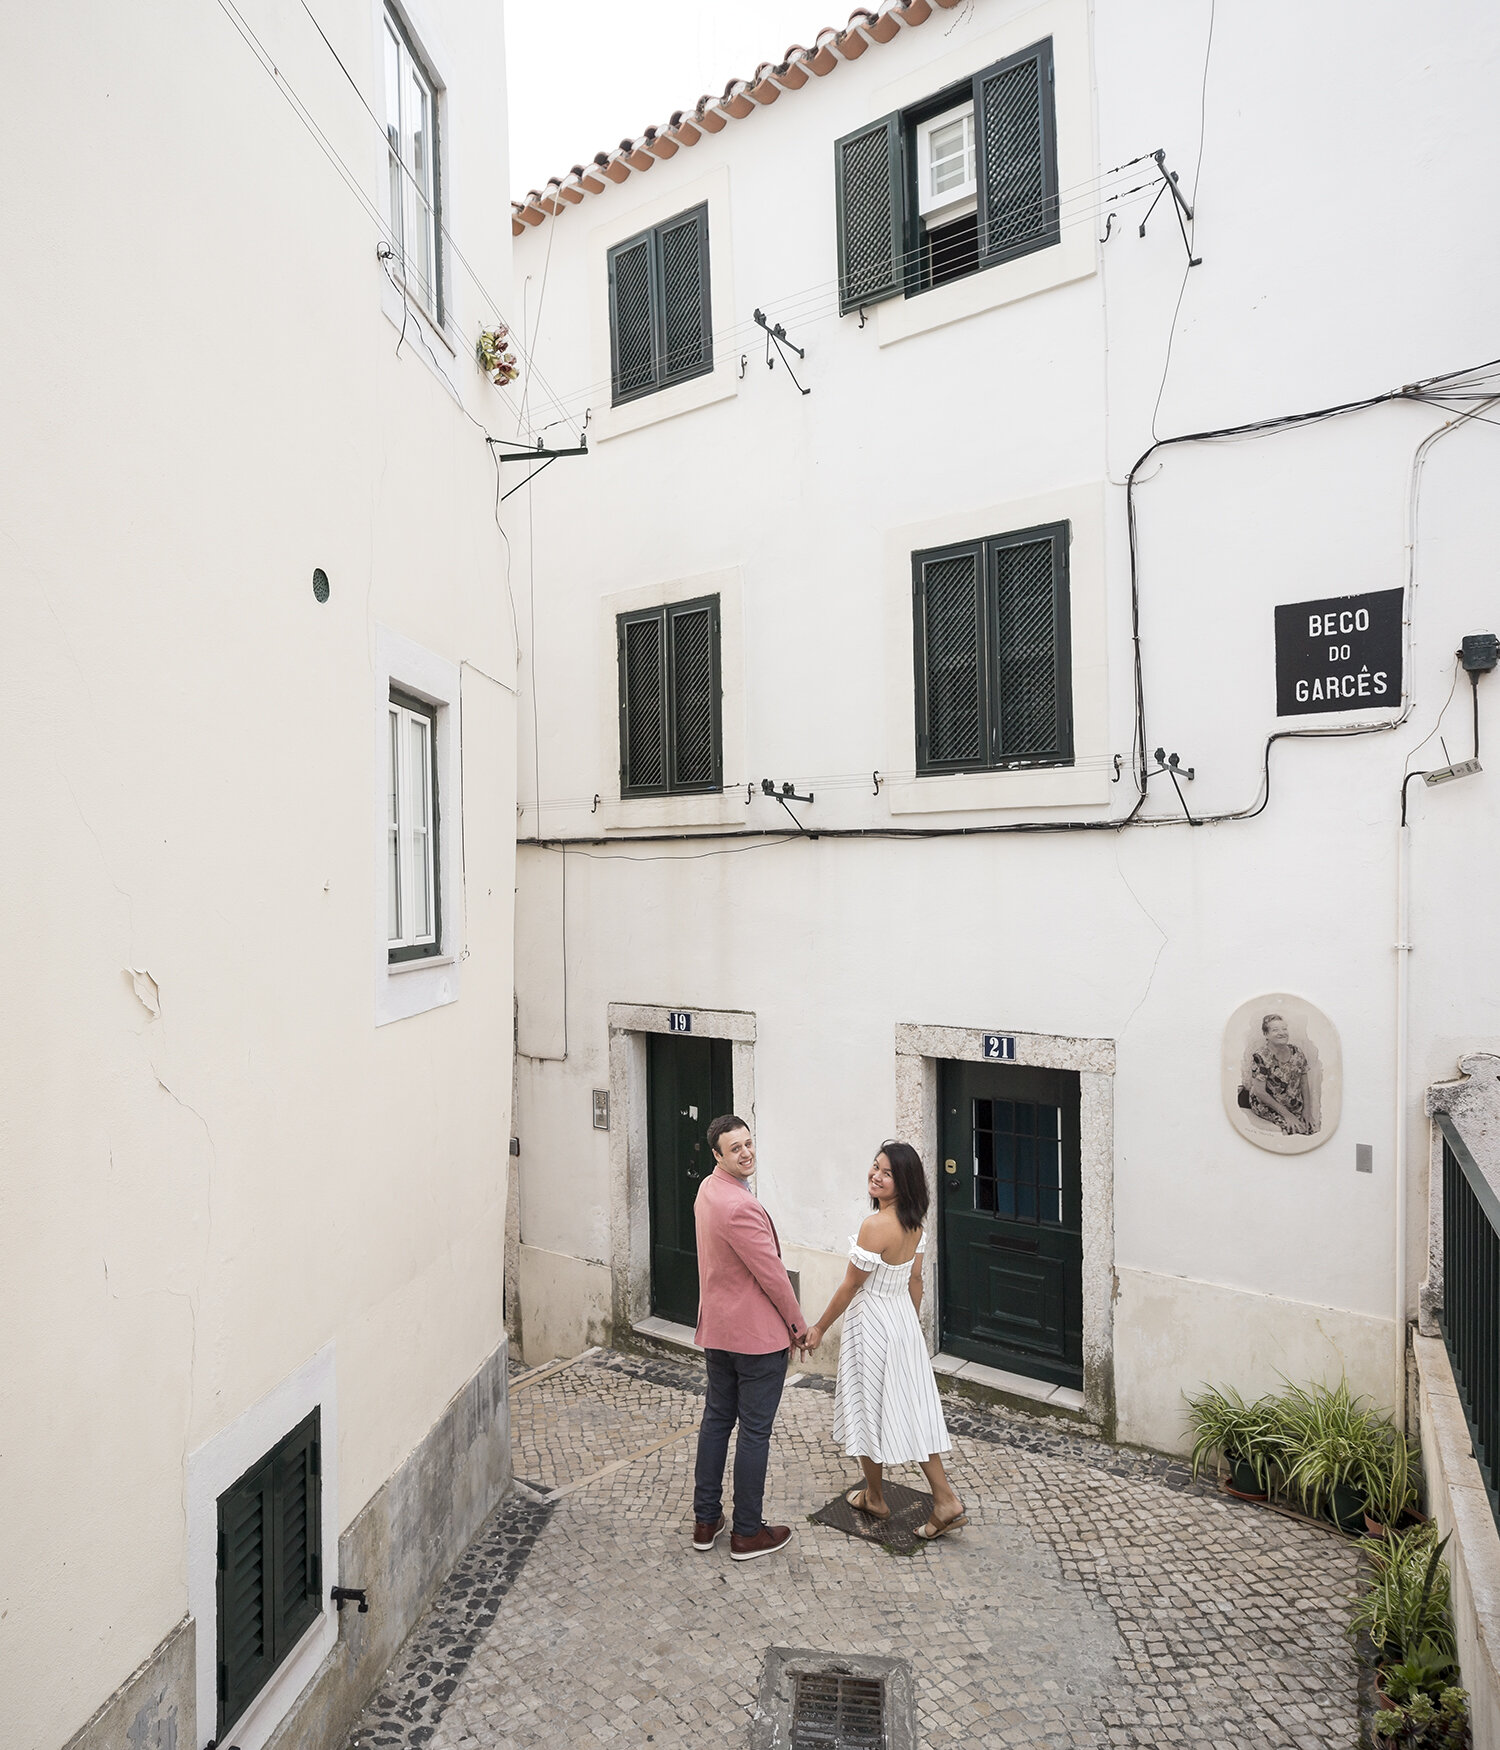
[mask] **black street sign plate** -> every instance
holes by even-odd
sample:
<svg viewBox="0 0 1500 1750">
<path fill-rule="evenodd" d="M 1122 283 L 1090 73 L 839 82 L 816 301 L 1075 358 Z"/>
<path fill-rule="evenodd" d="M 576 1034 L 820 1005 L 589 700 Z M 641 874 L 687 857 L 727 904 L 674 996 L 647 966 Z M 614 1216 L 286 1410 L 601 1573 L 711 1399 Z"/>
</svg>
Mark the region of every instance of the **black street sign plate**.
<svg viewBox="0 0 1500 1750">
<path fill-rule="evenodd" d="M 1402 615 L 1404 590 L 1396 589 L 1275 606 L 1277 712 L 1279 716 L 1399 708 L 1402 696 Z"/>
</svg>

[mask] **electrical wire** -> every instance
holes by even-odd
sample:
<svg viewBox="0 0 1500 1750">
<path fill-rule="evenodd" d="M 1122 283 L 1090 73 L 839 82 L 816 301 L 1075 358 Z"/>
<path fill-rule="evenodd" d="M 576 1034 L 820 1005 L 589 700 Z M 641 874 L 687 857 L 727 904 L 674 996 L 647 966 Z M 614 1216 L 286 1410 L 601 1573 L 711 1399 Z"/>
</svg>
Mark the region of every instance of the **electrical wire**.
<svg viewBox="0 0 1500 1750">
<path fill-rule="evenodd" d="M 1170 326 L 1161 379 L 1153 408 L 1150 428 L 1153 439 L 1157 437 L 1157 422 L 1170 368 L 1178 320 L 1193 264 L 1201 171 L 1206 133 L 1206 96 L 1216 13 L 1216 0 L 1209 0 L 1209 19 L 1200 92 L 1200 131 L 1192 194 L 1193 217 L 1188 221 L 1187 246 L 1188 260 L 1184 268 Z"/>
<path fill-rule="evenodd" d="M 1131 469 L 1126 481 L 1135 718 L 1134 743 L 1137 795 L 1129 813 L 1104 819 L 986 823 L 967 827 L 899 828 L 806 828 L 798 834 L 780 836 L 788 841 L 826 839 L 918 840 L 1106 831 L 1119 832 L 1127 828 L 1213 825 L 1255 819 L 1268 807 L 1271 794 L 1271 757 L 1274 746 L 1288 740 L 1334 740 L 1394 731 L 1405 722 L 1412 707 L 1409 701 L 1399 716 L 1386 722 L 1319 729 L 1280 730 L 1267 735 L 1263 750 L 1261 782 L 1254 802 L 1242 809 L 1194 817 L 1183 803 L 1183 815 L 1143 817 L 1151 774 L 1146 763 L 1145 701 L 1140 618 L 1140 563 L 1135 492 L 1141 468 L 1159 451 L 1188 444 L 1247 441 L 1306 427 L 1397 401 L 1439 405 L 1445 385 L 1500 367 L 1500 358 L 1434 376 L 1377 394 L 1316 409 L 1153 440 Z M 546 849 L 612 848 L 617 859 L 627 860 L 621 847 L 636 844 L 745 840 L 765 841 L 777 836 L 762 829 L 744 828 L 633 834 L 628 838 L 541 836 L 518 839 L 518 845 Z M 1424 450 L 1445 433 L 1482 416 L 1476 407 L 1424 438 L 1413 465 L 1413 494 L 1417 489 Z M 1405 589 L 1409 600 L 1415 583 L 1414 550 L 1409 555 Z"/>
</svg>

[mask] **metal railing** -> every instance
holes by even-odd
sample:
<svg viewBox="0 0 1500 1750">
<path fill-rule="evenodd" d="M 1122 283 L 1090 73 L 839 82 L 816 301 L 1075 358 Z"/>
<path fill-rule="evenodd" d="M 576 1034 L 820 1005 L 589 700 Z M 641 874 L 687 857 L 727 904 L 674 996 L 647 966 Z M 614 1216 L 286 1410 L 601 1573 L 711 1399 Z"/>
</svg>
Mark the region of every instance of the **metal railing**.
<svg viewBox="0 0 1500 1750">
<path fill-rule="evenodd" d="M 1449 1115 L 1434 1116 L 1443 1140 L 1443 1267 L 1444 1301 L 1439 1323 L 1468 1424 L 1473 1450 L 1500 1530 L 1500 1198 L 1480 1170 Z"/>
</svg>

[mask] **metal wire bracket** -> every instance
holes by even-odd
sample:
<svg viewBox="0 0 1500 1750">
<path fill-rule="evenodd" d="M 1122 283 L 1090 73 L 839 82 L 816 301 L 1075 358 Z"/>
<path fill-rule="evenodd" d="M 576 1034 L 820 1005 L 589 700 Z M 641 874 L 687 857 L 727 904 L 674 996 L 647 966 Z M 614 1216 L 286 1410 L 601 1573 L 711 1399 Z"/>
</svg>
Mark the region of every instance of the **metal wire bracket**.
<svg viewBox="0 0 1500 1750">
<path fill-rule="evenodd" d="M 799 358 L 805 360 L 805 350 L 790 342 L 783 325 L 778 322 L 773 326 L 769 323 L 763 311 L 758 308 L 753 311 L 753 320 L 766 332 L 766 363 L 768 369 L 774 369 L 775 361 L 770 355 L 773 342 L 790 379 L 801 395 L 806 396 L 811 393 L 810 389 L 802 387 L 791 368 L 786 351 L 795 352 Z"/>
<path fill-rule="evenodd" d="M 1201 266 L 1202 258 L 1194 256 L 1184 221 L 1193 221 L 1194 209 L 1187 203 L 1178 186 L 1178 175 L 1166 166 L 1164 149 L 1158 149 L 1149 155 L 1155 162 L 1162 179 L 1162 186 L 1158 191 L 1139 226 L 1139 236 L 1144 239 L 1148 220 L 1164 194 L 1170 192 L 1174 203 L 1173 208 L 1188 258 L 1189 267 Z"/>
<path fill-rule="evenodd" d="M 518 441 L 490 436 L 486 439 L 497 463 L 538 461 L 541 465 L 534 468 L 517 486 L 502 494 L 497 502 L 503 502 L 533 480 L 555 460 L 561 457 L 585 455 L 589 454 L 585 432 L 578 446 L 566 448 L 547 448 L 539 440 L 534 447 L 521 446 Z M 512 453 L 496 452 L 495 445 L 508 444 L 515 446 Z"/>
</svg>

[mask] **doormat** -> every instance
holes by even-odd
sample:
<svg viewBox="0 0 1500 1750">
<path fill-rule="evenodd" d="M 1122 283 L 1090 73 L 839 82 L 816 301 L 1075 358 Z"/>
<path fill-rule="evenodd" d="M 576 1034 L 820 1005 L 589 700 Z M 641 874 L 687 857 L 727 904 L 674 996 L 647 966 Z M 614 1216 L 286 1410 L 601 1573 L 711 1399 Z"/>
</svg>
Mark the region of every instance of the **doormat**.
<svg viewBox="0 0 1500 1750">
<path fill-rule="evenodd" d="M 852 1508 L 845 1496 L 863 1484 L 852 1484 L 821 1509 L 809 1515 L 809 1522 L 827 1526 L 863 1540 L 879 1544 L 893 1554 L 910 1555 L 925 1545 L 914 1533 L 932 1515 L 933 1499 L 930 1494 L 887 1481 L 882 1492 L 891 1511 L 888 1519 L 879 1519 Z"/>
</svg>

